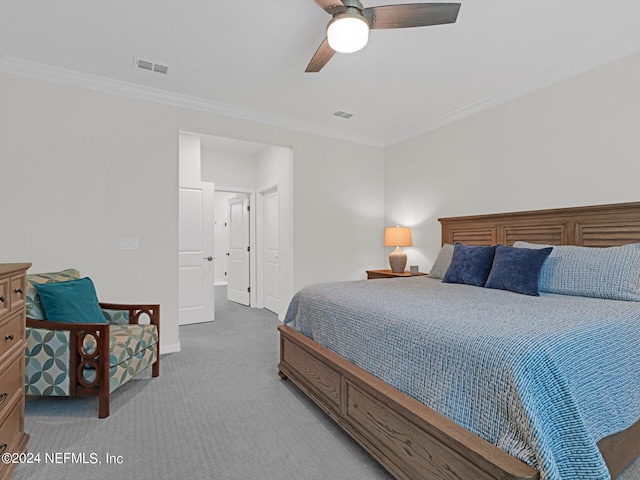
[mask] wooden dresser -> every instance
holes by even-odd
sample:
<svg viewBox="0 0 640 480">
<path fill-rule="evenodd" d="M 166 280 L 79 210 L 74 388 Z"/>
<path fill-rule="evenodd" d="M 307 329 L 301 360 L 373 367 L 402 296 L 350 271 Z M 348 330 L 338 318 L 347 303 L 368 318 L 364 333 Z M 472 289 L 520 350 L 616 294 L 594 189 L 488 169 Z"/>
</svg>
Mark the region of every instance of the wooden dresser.
<svg viewBox="0 0 640 480">
<path fill-rule="evenodd" d="M 24 431 L 25 398 L 24 389 L 25 347 L 25 309 L 26 271 L 32 265 L 28 263 L 19 264 L 0 264 L 0 454 L 7 452 L 12 453 L 21 453 L 26 451 L 26 445 L 29 437 Z M 16 463 L 7 463 L 0 461 L 0 480 L 8 480 L 14 468 Z"/>
</svg>

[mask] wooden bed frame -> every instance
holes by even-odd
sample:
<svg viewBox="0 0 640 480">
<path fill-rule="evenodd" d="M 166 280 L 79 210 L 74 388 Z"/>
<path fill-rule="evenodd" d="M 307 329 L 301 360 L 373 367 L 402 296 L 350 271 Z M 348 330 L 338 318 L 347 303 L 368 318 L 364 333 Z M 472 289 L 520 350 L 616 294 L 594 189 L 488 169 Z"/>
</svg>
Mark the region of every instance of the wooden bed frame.
<svg viewBox="0 0 640 480">
<path fill-rule="evenodd" d="M 373 456 L 397 479 L 414 480 L 421 478 L 449 480 L 480 479 L 539 479 L 539 472 L 429 408 L 287 326 L 280 325 L 280 361 L 277 372 L 284 379 L 289 379 Z M 640 202 L 630 203 L 460 217 L 442 218 L 442 244 L 460 242 L 476 245 L 511 244 L 518 240 L 556 245 L 565 244 L 599 247 L 640 243 Z M 601 440 L 598 445 L 613 479 L 640 453 L 640 421 L 627 430 Z"/>
</svg>

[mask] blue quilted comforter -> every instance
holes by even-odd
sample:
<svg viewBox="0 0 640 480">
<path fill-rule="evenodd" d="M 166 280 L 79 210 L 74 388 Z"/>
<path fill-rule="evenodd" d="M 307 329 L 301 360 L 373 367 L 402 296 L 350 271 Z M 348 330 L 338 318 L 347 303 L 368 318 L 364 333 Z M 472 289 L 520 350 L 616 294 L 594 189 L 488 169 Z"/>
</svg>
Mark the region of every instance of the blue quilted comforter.
<svg viewBox="0 0 640 480">
<path fill-rule="evenodd" d="M 541 471 L 541 480 L 610 479 L 609 473 L 596 445 L 596 441 L 627 428 L 640 419 L 640 303 L 548 294 L 532 297 L 499 290 L 444 283 L 425 277 L 323 284 L 304 288 L 294 296 L 287 313 L 285 323 L 502 449 Z"/>
</svg>

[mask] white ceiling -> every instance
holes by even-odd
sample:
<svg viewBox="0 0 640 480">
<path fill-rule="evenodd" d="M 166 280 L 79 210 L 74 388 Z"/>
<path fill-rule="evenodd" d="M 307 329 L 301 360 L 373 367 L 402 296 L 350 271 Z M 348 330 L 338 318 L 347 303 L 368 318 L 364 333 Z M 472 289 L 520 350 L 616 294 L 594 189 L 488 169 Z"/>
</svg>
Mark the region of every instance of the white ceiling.
<svg viewBox="0 0 640 480">
<path fill-rule="evenodd" d="M 640 50 L 640 0 L 585 0 L 463 0 L 457 23 L 432 27 L 371 31 L 369 45 L 355 54 L 336 54 L 320 73 L 310 74 L 303 71 L 324 37 L 329 16 L 312 0 L 125 0 L 58 1 L 0 0 L 0 70 L 152 99 L 376 145 L 388 145 Z M 166 76 L 133 67 L 133 56 L 170 66 Z M 386 4 L 415 3 L 408 0 L 363 0 L 365 7 Z M 355 114 L 348 120 L 331 115 L 338 109 Z"/>
</svg>

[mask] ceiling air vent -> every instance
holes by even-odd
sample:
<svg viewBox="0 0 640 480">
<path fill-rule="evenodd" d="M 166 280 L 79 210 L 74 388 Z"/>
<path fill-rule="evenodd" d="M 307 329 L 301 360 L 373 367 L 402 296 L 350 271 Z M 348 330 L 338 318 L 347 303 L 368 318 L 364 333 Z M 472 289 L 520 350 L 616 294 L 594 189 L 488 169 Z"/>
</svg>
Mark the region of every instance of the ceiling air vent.
<svg viewBox="0 0 640 480">
<path fill-rule="evenodd" d="M 354 114 L 342 111 L 336 111 L 331 115 L 346 119 L 352 118 Z"/>
<path fill-rule="evenodd" d="M 168 66 L 158 64 L 154 64 L 153 69 L 154 72 L 162 73 L 163 74 L 167 74 L 168 72 Z"/>
<path fill-rule="evenodd" d="M 168 66 L 160 64 L 134 57 L 134 67 L 147 70 L 152 71 L 163 74 L 168 74 Z"/>
<path fill-rule="evenodd" d="M 153 63 L 143 60 L 138 60 L 137 62 L 137 66 L 140 68 L 148 70 L 152 70 L 153 68 Z"/>
</svg>

